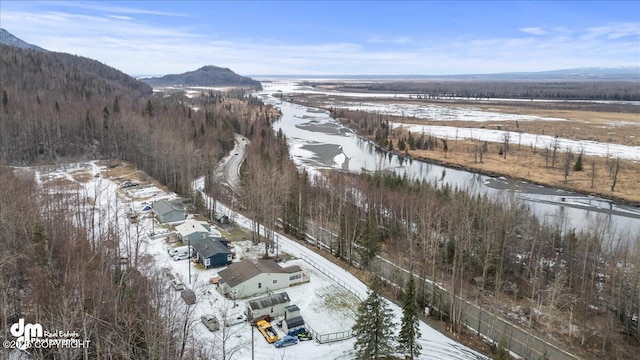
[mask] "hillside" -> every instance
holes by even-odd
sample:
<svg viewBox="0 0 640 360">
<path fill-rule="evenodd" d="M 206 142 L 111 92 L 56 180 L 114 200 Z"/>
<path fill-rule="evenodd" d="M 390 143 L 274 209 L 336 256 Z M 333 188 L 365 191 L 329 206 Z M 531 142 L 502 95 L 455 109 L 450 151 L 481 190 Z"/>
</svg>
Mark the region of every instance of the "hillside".
<svg viewBox="0 0 640 360">
<path fill-rule="evenodd" d="M 158 77 L 142 79 L 140 80 L 154 87 L 161 86 L 181 85 L 184 86 L 228 86 L 247 87 L 261 88 L 261 83 L 248 77 L 239 75 L 227 68 L 223 68 L 215 66 L 208 65 L 194 71 L 178 74 L 172 74 Z"/>
<path fill-rule="evenodd" d="M 135 96 L 148 95 L 152 93 L 152 89 L 147 85 L 133 78 L 118 70 L 91 59 L 70 54 L 53 52 L 45 52 L 0 44 L 0 87 L 5 88 L 10 86 L 16 91 L 36 92 L 61 91 L 65 94 L 74 93 L 86 96 L 96 93 L 107 96 L 118 94 Z"/>
<path fill-rule="evenodd" d="M 25 49 L 29 49 L 46 52 L 47 50 L 35 45 L 26 42 L 18 38 L 4 29 L 0 27 L 0 43 L 3 44 L 16 47 Z"/>
</svg>

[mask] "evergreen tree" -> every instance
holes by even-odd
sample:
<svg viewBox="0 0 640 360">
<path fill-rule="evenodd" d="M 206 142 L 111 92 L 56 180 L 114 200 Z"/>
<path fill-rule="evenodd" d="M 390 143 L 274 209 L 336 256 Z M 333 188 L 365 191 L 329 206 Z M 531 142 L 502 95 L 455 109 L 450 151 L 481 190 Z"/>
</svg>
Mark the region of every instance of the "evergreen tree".
<svg viewBox="0 0 640 360">
<path fill-rule="evenodd" d="M 146 106 L 145 113 L 146 114 L 150 116 L 154 116 L 154 110 L 153 105 L 150 99 L 149 99 Z"/>
<path fill-rule="evenodd" d="M 119 113 L 120 111 L 119 101 L 118 96 L 115 96 L 112 109 L 113 113 Z"/>
<path fill-rule="evenodd" d="M 419 321 L 417 315 L 417 307 L 415 283 L 413 274 L 410 274 L 410 277 L 406 285 L 403 296 L 403 306 L 402 304 L 403 314 L 399 339 L 399 351 L 408 355 L 411 360 L 420 355 L 421 345 L 416 342 L 421 336 L 419 329 Z"/>
<path fill-rule="evenodd" d="M 361 245 L 358 249 L 359 261 L 361 266 L 365 268 L 369 266 L 371 260 L 377 255 L 380 250 L 380 244 L 382 240 L 382 235 L 375 218 L 371 213 L 367 217 L 363 234 L 361 240 Z"/>
<path fill-rule="evenodd" d="M 357 319 L 352 329 L 356 339 L 354 346 L 357 359 L 379 359 L 381 356 L 388 357 L 392 351 L 395 340 L 394 335 L 395 325 L 392 311 L 385 300 L 379 293 L 381 283 L 379 279 L 375 278 L 368 292 L 367 298 L 359 305 Z"/>
<path fill-rule="evenodd" d="M 6 113 L 8 111 L 8 107 L 7 109 L 8 103 L 8 96 L 6 90 L 3 90 L 2 101 L 3 107 Z"/>
<path fill-rule="evenodd" d="M 582 155 L 582 151 L 578 156 L 575 164 L 573 169 L 575 170 L 573 171 L 582 171 L 583 169 L 583 164 Z"/>
<path fill-rule="evenodd" d="M 497 360 L 508 360 L 510 359 L 509 350 L 506 341 L 503 337 L 498 344 L 496 350 L 496 355 L 494 359 Z"/>
<path fill-rule="evenodd" d="M 400 151 L 404 151 L 406 149 L 406 145 L 404 139 L 402 138 L 400 138 L 398 142 L 398 148 Z"/>
<path fill-rule="evenodd" d="M 409 130 L 408 137 L 408 141 L 409 149 L 411 150 L 415 150 L 416 148 L 415 140 L 413 136 Z"/>
</svg>

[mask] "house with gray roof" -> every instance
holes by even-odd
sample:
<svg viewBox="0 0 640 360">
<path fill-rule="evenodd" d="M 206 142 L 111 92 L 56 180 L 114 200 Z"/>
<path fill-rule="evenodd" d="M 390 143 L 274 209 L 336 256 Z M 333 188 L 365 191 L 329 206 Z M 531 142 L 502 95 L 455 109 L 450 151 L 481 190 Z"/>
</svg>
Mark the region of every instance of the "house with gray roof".
<svg viewBox="0 0 640 360">
<path fill-rule="evenodd" d="M 231 264 L 232 260 L 232 254 L 225 244 L 213 239 L 207 238 L 192 244 L 192 247 L 199 262 L 207 268 L 219 267 Z"/>
<path fill-rule="evenodd" d="M 160 223 L 170 223 L 182 221 L 186 220 L 186 213 L 184 207 L 180 202 L 174 202 L 164 199 L 156 201 L 152 203 L 152 210 Z"/>
<path fill-rule="evenodd" d="M 296 265 L 286 267 L 282 267 L 273 260 L 257 259 L 247 259 L 230 265 L 225 269 L 218 273 L 220 279 L 218 289 L 219 292 L 232 298 L 238 299 L 256 296 L 275 291 L 308 281 L 308 276 L 304 274 L 300 266 Z"/>
</svg>

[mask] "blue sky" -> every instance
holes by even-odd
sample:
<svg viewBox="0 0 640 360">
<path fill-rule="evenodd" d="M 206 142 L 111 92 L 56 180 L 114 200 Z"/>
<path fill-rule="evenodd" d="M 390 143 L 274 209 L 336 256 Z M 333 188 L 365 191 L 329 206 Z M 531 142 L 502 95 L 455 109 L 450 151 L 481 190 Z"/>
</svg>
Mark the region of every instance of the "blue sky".
<svg viewBox="0 0 640 360">
<path fill-rule="evenodd" d="M 50 50 L 71 53 L 95 59 L 133 75 L 159 75 L 189 71 L 208 64 L 227 67 L 243 75 L 304 74 L 309 75 L 388 75 L 411 74 L 430 75 L 491 73 L 521 71 L 537 71 L 584 67 L 640 66 L 640 1 L 299 1 L 35 1 L 1 0 L 0 5 L 0 26 L 23 40 Z"/>
</svg>

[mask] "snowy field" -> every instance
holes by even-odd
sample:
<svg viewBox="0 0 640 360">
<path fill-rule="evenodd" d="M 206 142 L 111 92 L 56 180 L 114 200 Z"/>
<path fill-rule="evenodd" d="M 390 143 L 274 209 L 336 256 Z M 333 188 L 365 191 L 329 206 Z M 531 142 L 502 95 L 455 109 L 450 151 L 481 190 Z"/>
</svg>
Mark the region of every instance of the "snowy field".
<svg viewBox="0 0 640 360">
<path fill-rule="evenodd" d="M 345 103 L 341 100 L 336 100 L 326 106 L 338 108 L 342 107 L 354 110 L 360 110 L 399 116 L 405 116 L 428 119 L 434 121 L 445 121 L 456 120 L 480 122 L 493 121 L 563 121 L 566 119 L 526 115 L 517 115 L 493 111 L 485 111 L 471 107 L 461 107 L 451 108 L 432 105 L 417 105 L 397 103 L 380 104 L 376 103 Z M 458 127 L 405 124 L 395 122 L 391 124 L 395 129 L 401 126 L 416 134 L 425 133 L 448 139 L 473 139 L 483 141 L 500 142 L 504 141 L 504 137 L 508 132 L 512 145 L 517 143 L 527 146 L 535 146 L 539 149 L 551 146 L 556 142 L 556 137 L 509 131 Z M 570 150 L 576 153 L 583 151 L 587 155 L 606 156 L 636 161 L 640 160 L 640 147 L 583 140 L 579 141 L 558 137 L 558 149 L 562 151 Z M 342 97 L 351 96 L 378 98 L 415 98 L 417 94 L 399 94 L 395 95 L 376 93 L 357 93 L 317 90 L 307 86 L 302 86 L 296 81 L 287 80 L 264 83 L 265 93 L 311 93 L 333 95 Z M 640 136 L 640 125 L 638 125 L 638 134 L 633 136 Z M 640 105 L 640 102 L 633 102 L 634 105 Z M 601 101 L 606 104 L 612 101 Z"/>
<path fill-rule="evenodd" d="M 552 147 L 556 140 L 553 136 L 498 130 L 470 128 L 462 128 L 447 126 L 418 125 L 398 123 L 391 123 L 392 128 L 397 128 L 401 127 L 410 131 L 414 134 L 429 134 L 448 139 L 470 139 L 494 142 L 503 142 L 505 136 L 509 136 L 509 142 L 512 144 L 520 144 L 526 146 L 534 147 L 541 149 Z M 640 160 L 640 147 L 583 140 L 579 141 L 557 137 L 557 145 L 559 150 L 564 152 L 568 149 L 575 153 L 583 151 L 585 155 L 605 156 L 636 161 Z"/>
<path fill-rule="evenodd" d="M 179 278 L 196 293 L 197 301 L 190 310 L 190 330 L 194 340 L 189 346 L 220 346 L 223 331 L 209 332 L 200 320 L 201 315 L 209 314 L 233 316 L 244 312 L 245 300 L 238 300 L 235 308 L 233 301 L 220 295 L 209 281 L 220 269 L 201 270 L 187 260 L 172 261 L 166 252 L 169 245 L 165 241 L 169 230 L 161 226 L 152 224 L 150 216 L 142 212 L 137 223 L 129 222 L 126 212 L 143 209 L 150 196 L 157 198 L 174 198 L 175 194 L 165 193 L 159 187 L 151 185 L 144 188 L 119 189 L 119 183 L 92 175 L 104 172 L 105 168 L 93 162 L 54 168 L 34 168 L 36 180 L 42 185 L 64 178 L 65 186 L 48 187 L 49 191 L 69 193 L 70 182 L 74 184 L 73 193 L 90 200 L 87 204 L 95 203 L 97 210 L 91 213 L 95 218 L 97 238 L 114 227 L 122 237 L 121 245 L 125 254 L 151 260 L 151 268 L 146 271 L 163 271 Z M 292 304 L 298 305 L 306 322 L 319 333 L 348 331 L 354 323 L 358 301 L 366 294 L 367 287 L 351 274 L 298 243 L 277 234 L 281 253 L 288 253 L 294 258 L 282 266 L 297 264 L 310 276 L 310 282 L 283 290 L 289 294 Z M 280 350 L 267 343 L 256 330 L 253 335 L 254 358 L 259 360 L 274 359 L 353 359 L 354 338 L 324 345 L 309 340 Z M 422 352 L 421 359 L 485 359 L 485 357 L 448 338 L 424 323 L 420 323 Z M 233 359 L 251 359 L 252 328 L 246 323 L 229 328 L 226 337 L 226 348 L 238 347 Z M 263 247 L 254 246 L 248 241 L 235 242 L 238 255 L 236 261 L 263 253 Z M 219 213 L 227 214 L 239 225 L 248 229 L 251 224 L 250 220 L 218 204 Z M 185 307 L 177 291 L 172 290 L 167 279 L 166 290 L 176 304 Z M 390 303 L 399 324 L 401 317 L 401 308 Z M 77 174 L 82 172 L 90 174 L 79 181 Z M 214 356 L 220 356 L 220 350 L 214 350 Z M 282 337 L 282 331 L 274 326 Z"/>
<path fill-rule="evenodd" d="M 487 111 L 471 107 L 451 107 L 428 104 L 429 105 L 422 105 L 398 103 L 373 103 L 337 102 L 331 104 L 331 107 L 356 111 L 361 111 L 394 116 L 410 117 L 435 121 L 472 121 L 476 122 L 499 121 L 566 121 L 566 119 L 559 118 L 528 115 L 507 114 L 507 113 Z"/>
</svg>

